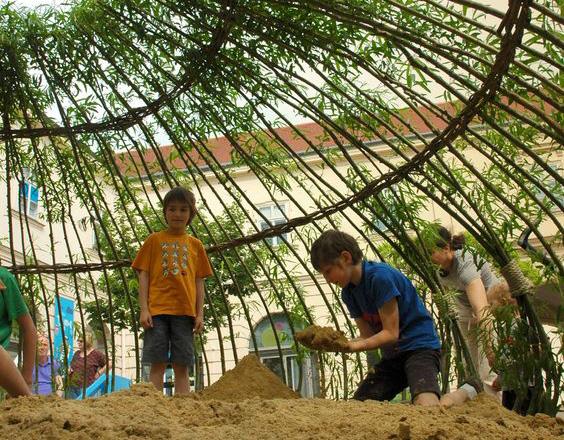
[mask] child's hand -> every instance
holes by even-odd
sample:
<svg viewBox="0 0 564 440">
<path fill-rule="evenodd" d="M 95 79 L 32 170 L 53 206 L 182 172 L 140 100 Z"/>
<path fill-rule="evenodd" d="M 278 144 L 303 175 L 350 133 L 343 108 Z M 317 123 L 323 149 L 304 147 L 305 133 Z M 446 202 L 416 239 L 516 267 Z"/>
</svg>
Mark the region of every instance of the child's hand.
<svg viewBox="0 0 564 440">
<path fill-rule="evenodd" d="M 352 341 L 347 341 L 346 345 L 345 345 L 337 351 L 343 353 L 351 353 L 355 350 L 353 350 L 354 342 Z"/>
<path fill-rule="evenodd" d="M 350 340 L 349 340 L 346 345 L 346 349 L 342 351 L 345 352 L 355 352 L 366 351 L 365 345 L 366 347 L 365 339 L 361 338 L 355 338 Z"/>
<path fill-rule="evenodd" d="M 203 330 L 204 325 L 203 324 L 203 316 L 199 315 L 197 316 L 196 316 L 194 324 L 194 332 L 197 333 L 201 333 Z"/>
<path fill-rule="evenodd" d="M 153 326 L 152 318 L 149 312 L 150 311 L 141 311 L 140 318 L 140 322 L 144 329 L 152 328 Z"/>
</svg>

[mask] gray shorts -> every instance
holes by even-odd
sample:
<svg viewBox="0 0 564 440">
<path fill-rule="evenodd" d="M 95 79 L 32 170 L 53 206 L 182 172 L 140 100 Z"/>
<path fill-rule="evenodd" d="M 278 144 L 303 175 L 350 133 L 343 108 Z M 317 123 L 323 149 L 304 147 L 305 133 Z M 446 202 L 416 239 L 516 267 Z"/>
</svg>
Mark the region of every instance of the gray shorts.
<svg viewBox="0 0 564 440">
<path fill-rule="evenodd" d="M 183 315 L 184 316 L 168 315 L 152 315 L 153 327 L 145 330 L 142 359 L 142 363 L 149 364 L 160 363 L 184 365 L 192 367 L 194 362 L 194 348 L 193 337 L 194 317 Z"/>
</svg>

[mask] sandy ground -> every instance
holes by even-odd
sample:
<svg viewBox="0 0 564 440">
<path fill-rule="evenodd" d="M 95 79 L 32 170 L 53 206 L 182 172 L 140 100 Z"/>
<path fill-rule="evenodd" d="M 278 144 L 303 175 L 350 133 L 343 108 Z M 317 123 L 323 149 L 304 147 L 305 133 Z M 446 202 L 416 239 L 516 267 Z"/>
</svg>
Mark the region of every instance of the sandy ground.
<svg viewBox="0 0 564 440">
<path fill-rule="evenodd" d="M 0 439 L 139 439 L 143 438 L 166 439 L 309 439 L 435 439 L 562 439 L 564 435 L 564 424 L 545 415 L 522 417 L 503 408 L 493 399 L 484 395 L 460 407 L 445 410 L 441 408 L 424 409 L 410 405 L 373 402 L 333 401 L 318 399 L 299 399 L 279 381 L 271 381 L 273 374 L 253 358 L 244 358 L 237 368 L 204 393 L 172 398 L 165 397 L 148 384 L 136 385 L 130 390 L 84 401 L 63 400 L 54 396 L 11 399 L 0 405 Z"/>
</svg>

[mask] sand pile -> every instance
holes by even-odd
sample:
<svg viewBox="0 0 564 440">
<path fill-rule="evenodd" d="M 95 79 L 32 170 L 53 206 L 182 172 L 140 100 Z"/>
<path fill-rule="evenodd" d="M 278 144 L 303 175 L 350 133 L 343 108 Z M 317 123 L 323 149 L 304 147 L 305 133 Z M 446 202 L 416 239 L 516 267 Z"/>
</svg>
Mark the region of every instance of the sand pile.
<svg viewBox="0 0 564 440">
<path fill-rule="evenodd" d="M 136 385 L 130 390 L 84 401 L 64 400 L 55 396 L 37 396 L 7 400 L 0 405 L 0 438 L 13 440 L 58 439 L 184 439 L 213 440 L 286 439 L 291 438 L 316 440 L 345 438 L 349 440 L 371 439 L 456 440 L 474 439 L 517 440 L 533 439 L 544 440 L 561 439 L 564 435 L 564 423 L 544 415 L 522 417 L 505 409 L 494 399 L 484 395 L 462 406 L 449 409 L 416 407 L 412 405 L 353 401 L 330 401 L 319 399 L 300 399 L 253 356 L 248 356 L 214 385 L 201 394 L 170 398 L 164 396 L 149 384 Z M 289 399 L 274 398 L 284 396 Z"/>
<path fill-rule="evenodd" d="M 323 327 L 315 325 L 311 325 L 302 331 L 296 333 L 295 338 L 303 345 L 311 349 L 327 351 L 342 351 L 346 349 L 347 345 L 347 339 L 343 332 L 334 329 L 330 327 Z"/>
<path fill-rule="evenodd" d="M 491 398 L 483 396 L 463 406 L 446 410 L 439 408 L 426 409 L 409 405 L 372 402 L 330 401 L 318 399 L 265 400 L 256 398 L 238 402 L 207 400 L 196 397 L 165 398 L 149 385 L 137 385 L 130 391 L 120 392 L 104 397 L 82 401 L 63 400 L 55 397 L 37 397 L 13 399 L 0 405 L 0 439 L 60 439 L 184 439 L 215 440 L 223 438 L 233 440 L 246 439 L 355 439 L 411 439 L 440 440 L 493 439 L 497 440 L 526 439 L 550 440 L 561 439 L 564 434 L 564 425 L 549 416 L 522 417 L 506 410 Z"/>
<path fill-rule="evenodd" d="M 226 372 L 219 380 L 200 393 L 201 397 L 207 399 L 213 399 L 233 401 L 239 401 L 256 397 L 264 399 L 295 399 L 300 397 L 299 395 L 284 384 L 277 375 L 261 363 L 259 359 L 253 354 L 249 354 L 239 361 L 235 368 Z"/>
</svg>

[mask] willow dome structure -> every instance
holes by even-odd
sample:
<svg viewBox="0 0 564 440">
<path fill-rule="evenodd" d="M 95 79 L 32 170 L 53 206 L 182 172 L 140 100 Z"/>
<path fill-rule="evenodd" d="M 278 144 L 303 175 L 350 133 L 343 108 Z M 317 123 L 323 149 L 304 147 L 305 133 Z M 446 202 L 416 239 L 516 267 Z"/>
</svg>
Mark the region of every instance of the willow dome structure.
<svg viewBox="0 0 564 440">
<path fill-rule="evenodd" d="M 338 294 L 310 266 L 307 248 L 327 228 L 342 228 L 359 239 L 367 257 L 392 262 L 412 278 L 435 317 L 446 354 L 442 383 L 473 373 L 463 339 L 423 244 L 430 224 L 438 221 L 465 231 L 475 251 L 487 256 L 507 279 L 528 327 L 524 351 L 532 365 L 527 374 L 537 379 L 530 411 L 555 413 L 562 388 L 562 361 L 532 304 L 536 285 L 551 285 L 561 292 L 562 273 L 562 89 L 562 17 L 555 1 L 512 0 L 492 7 L 472 0 L 380 0 L 376 1 L 198 0 L 179 2 L 164 0 L 85 0 L 58 7 L 27 8 L 11 2 L 0 5 L 0 106 L 0 158 L 2 173 L 2 264 L 17 274 L 39 327 L 53 335 L 53 299 L 66 295 L 74 300 L 78 334 L 88 327 L 101 329 L 101 343 L 116 370 L 126 353 L 119 340 L 124 331 L 133 340 L 130 374 L 141 379 L 136 277 L 128 266 L 147 234 L 163 227 L 161 200 L 168 189 L 181 184 L 193 190 L 200 210 L 191 230 L 207 247 L 214 273 L 206 285 L 206 330 L 200 341 L 200 384 L 205 385 L 248 352 L 266 349 L 258 330 L 270 336 L 271 359 L 285 360 L 292 351 L 296 364 L 315 363 L 321 394 L 345 399 L 365 368 L 364 356 L 321 354 L 314 357 L 293 344 L 293 332 L 310 323 L 331 325 L 352 336 L 355 332 Z M 518 251 L 517 238 L 530 235 L 532 245 L 538 253 Z M 298 389 L 305 380 L 300 372 L 295 378 Z"/>
</svg>

